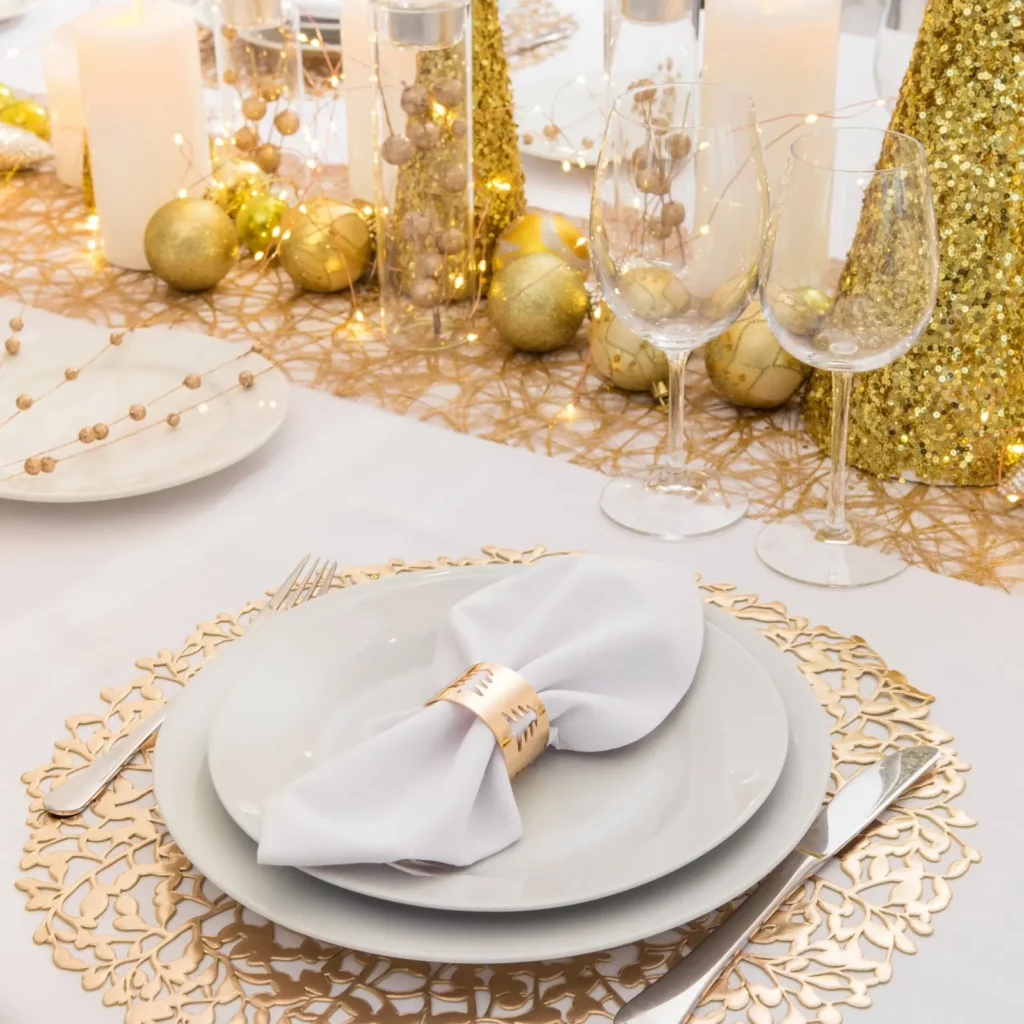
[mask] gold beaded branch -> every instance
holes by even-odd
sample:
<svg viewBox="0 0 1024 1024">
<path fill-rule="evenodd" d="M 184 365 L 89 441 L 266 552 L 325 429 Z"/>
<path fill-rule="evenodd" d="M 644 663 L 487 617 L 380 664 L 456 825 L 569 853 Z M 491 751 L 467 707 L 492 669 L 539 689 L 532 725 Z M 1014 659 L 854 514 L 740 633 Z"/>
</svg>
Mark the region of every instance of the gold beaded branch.
<svg viewBox="0 0 1024 1024">
<path fill-rule="evenodd" d="M 19 470 L 0 477 L 0 483 L 25 475 L 32 476 L 54 473 L 57 464 L 129 439 L 163 424 L 173 429 L 180 426 L 183 415 L 220 398 L 237 389 L 252 389 L 257 378 L 273 368 L 268 365 L 259 371 L 243 370 L 239 372 L 237 382 L 214 395 L 167 415 L 164 419 L 132 430 L 103 444 L 94 443 L 107 441 L 111 428 L 126 421 L 141 422 L 147 415 L 147 406 L 161 401 L 183 389 L 195 391 L 202 385 L 202 375 L 189 372 L 179 384 L 150 399 L 147 404 L 133 403 L 127 412 L 108 423 L 103 421 L 81 427 L 76 438 L 41 451 L 23 460 L 16 460 L 0 465 L 0 471 L 21 464 Z M 66 368 L 62 380 L 37 398 L 24 394 L 16 398 L 17 410 L 0 424 L 1 428 L 45 398 L 54 394 L 65 384 L 78 379 L 81 371 L 93 364 L 111 347 L 121 346 L 126 333 L 118 331 L 111 334 L 107 344 L 79 368 Z M 207 375 L 216 373 L 257 351 L 253 346 L 207 371 Z M 20 352 L 21 341 L 12 335 L 5 344 L 5 354 L 12 357 Z M 54 454 L 77 444 L 87 446 L 71 454 L 55 457 Z M 21 317 L 11 318 L 10 327 L 15 334 L 24 327 Z"/>
</svg>

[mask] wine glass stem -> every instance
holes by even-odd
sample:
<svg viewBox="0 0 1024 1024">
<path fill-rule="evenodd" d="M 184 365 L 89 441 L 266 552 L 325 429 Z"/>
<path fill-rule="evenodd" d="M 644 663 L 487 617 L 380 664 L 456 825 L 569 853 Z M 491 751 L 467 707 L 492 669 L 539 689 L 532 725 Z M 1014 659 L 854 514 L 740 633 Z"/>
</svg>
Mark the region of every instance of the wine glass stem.
<svg viewBox="0 0 1024 1024">
<path fill-rule="evenodd" d="M 853 376 L 851 372 L 833 372 L 832 377 L 832 414 L 831 467 L 828 494 L 828 504 L 826 520 L 819 533 L 819 539 L 836 543 L 852 543 L 853 533 L 846 520 L 845 501 L 847 470 L 847 450 L 850 402 Z"/>
<path fill-rule="evenodd" d="M 685 372 L 688 356 L 687 352 L 680 353 L 676 352 L 668 354 L 669 368 L 669 412 L 668 445 L 666 467 L 677 481 L 681 482 L 686 473 L 686 445 L 684 427 Z"/>
</svg>

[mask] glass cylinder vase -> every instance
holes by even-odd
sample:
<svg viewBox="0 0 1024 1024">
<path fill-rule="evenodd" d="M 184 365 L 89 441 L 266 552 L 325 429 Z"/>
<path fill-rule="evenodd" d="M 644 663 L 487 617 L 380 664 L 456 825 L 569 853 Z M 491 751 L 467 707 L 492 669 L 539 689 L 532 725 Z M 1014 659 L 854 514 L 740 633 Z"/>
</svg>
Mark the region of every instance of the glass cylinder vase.
<svg viewBox="0 0 1024 1024">
<path fill-rule="evenodd" d="M 277 174 L 285 152 L 294 153 L 305 160 L 308 150 L 308 135 L 302 123 L 304 90 L 298 7 L 290 0 L 217 0 L 214 4 L 214 37 L 223 133 L 237 149 L 253 159 L 265 173 Z"/>
<path fill-rule="evenodd" d="M 700 0 L 605 0 L 604 72 L 610 101 L 629 88 L 645 80 L 657 85 L 696 81 L 699 76 L 697 34 Z"/>
<path fill-rule="evenodd" d="M 479 300 L 477 269 L 474 264 L 471 45 L 469 0 L 373 0 L 375 107 L 373 113 L 379 280 L 383 331 L 389 344 L 420 350 L 441 349 L 468 341 Z"/>
</svg>

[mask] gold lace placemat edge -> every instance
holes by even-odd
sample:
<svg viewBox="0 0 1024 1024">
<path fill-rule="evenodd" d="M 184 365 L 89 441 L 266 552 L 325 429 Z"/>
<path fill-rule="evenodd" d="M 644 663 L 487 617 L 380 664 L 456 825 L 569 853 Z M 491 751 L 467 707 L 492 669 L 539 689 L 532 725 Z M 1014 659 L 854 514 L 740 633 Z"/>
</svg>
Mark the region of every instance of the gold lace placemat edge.
<svg viewBox="0 0 1024 1024">
<path fill-rule="evenodd" d="M 285 932 L 238 906 L 196 872 L 168 835 L 153 799 L 148 751 L 85 816 L 58 822 L 42 812 L 41 795 L 71 769 L 95 757 L 125 726 L 158 708 L 173 689 L 189 682 L 220 644 L 239 637 L 261 601 L 198 626 L 183 646 L 136 662 L 140 673 L 129 683 L 102 691 L 103 712 L 72 715 L 50 761 L 23 776 L 31 801 L 19 889 L 26 893 L 28 910 L 42 915 L 34 941 L 50 948 L 56 967 L 80 973 L 83 987 L 122 1012 L 126 1024 L 215 1024 L 230 1015 L 230 1024 L 333 1022 L 352 1024 L 561 1024 L 611 1017 L 632 993 L 658 976 L 715 927 L 731 905 L 665 935 L 616 950 L 554 962 L 486 967 L 409 963 L 337 948 Z M 927 720 L 932 699 L 892 668 L 864 641 L 790 615 L 783 604 L 740 593 L 730 584 L 703 585 L 707 601 L 750 623 L 796 662 L 833 720 L 834 782 L 898 745 L 922 741 L 942 747 L 945 757 L 939 771 L 785 904 L 712 991 L 694 1021 L 715 1024 L 729 1021 L 840 1024 L 845 1007 L 869 1007 L 872 989 L 891 980 L 898 953 L 912 953 L 951 899 L 951 884 L 982 858 L 959 834 L 975 823 L 952 803 L 962 794 L 969 765 L 958 758 L 951 735 Z M 346 568 L 336 577 L 335 586 L 361 585 L 384 576 L 472 564 L 523 564 L 561 553 L 537 547 L 524 551 L 485 547 L 481 557 L 449 558 Z"/>
</svg>

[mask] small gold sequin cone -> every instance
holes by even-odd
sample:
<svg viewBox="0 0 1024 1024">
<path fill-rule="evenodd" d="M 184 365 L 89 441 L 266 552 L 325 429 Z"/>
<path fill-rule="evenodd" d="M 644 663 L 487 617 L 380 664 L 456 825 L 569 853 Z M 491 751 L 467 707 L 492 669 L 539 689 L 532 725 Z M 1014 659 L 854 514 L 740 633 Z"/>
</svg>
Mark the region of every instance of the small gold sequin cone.
<svg viewBox="0 0 1024 1024">
<path fill-rule="evenodd" d="M 486 261 L 485 281 L 489 281 L 494 247 L 503 229 L 523 214 L 526 208 L 524 175 L 521 167 L 512 93 L 497 0 L 473 0 L 473 88 L 474 100 L 473 145 L 476 182 L 475 207 L 476 252 L 478 260 Z"/>
<path fill-rule="evenodd" d="M 1020 70 L 1023 0 L 932 0 L 892 118 L 890 129 L 914 136 L 924 144 L 929 158 L 939 232 L 940 274 L 938 301 L 930 326 L 907 355 L 886 368 L 859 377 L 854 387 L 848 451 L 850 462 L 883 477 L 906 475 L 928 482 L 964 485 L 992 485 L 1024 451 L 1024 163 L 1024 78 Z M 824 449 L 829 445 L 831 405 L 829 374 L 815 373 L 805 410 L 808 429 Z M 859 246 L 870 246 L 870 226 L 862 224 L 849 263 L 855 269 Z"/>
</svg>

